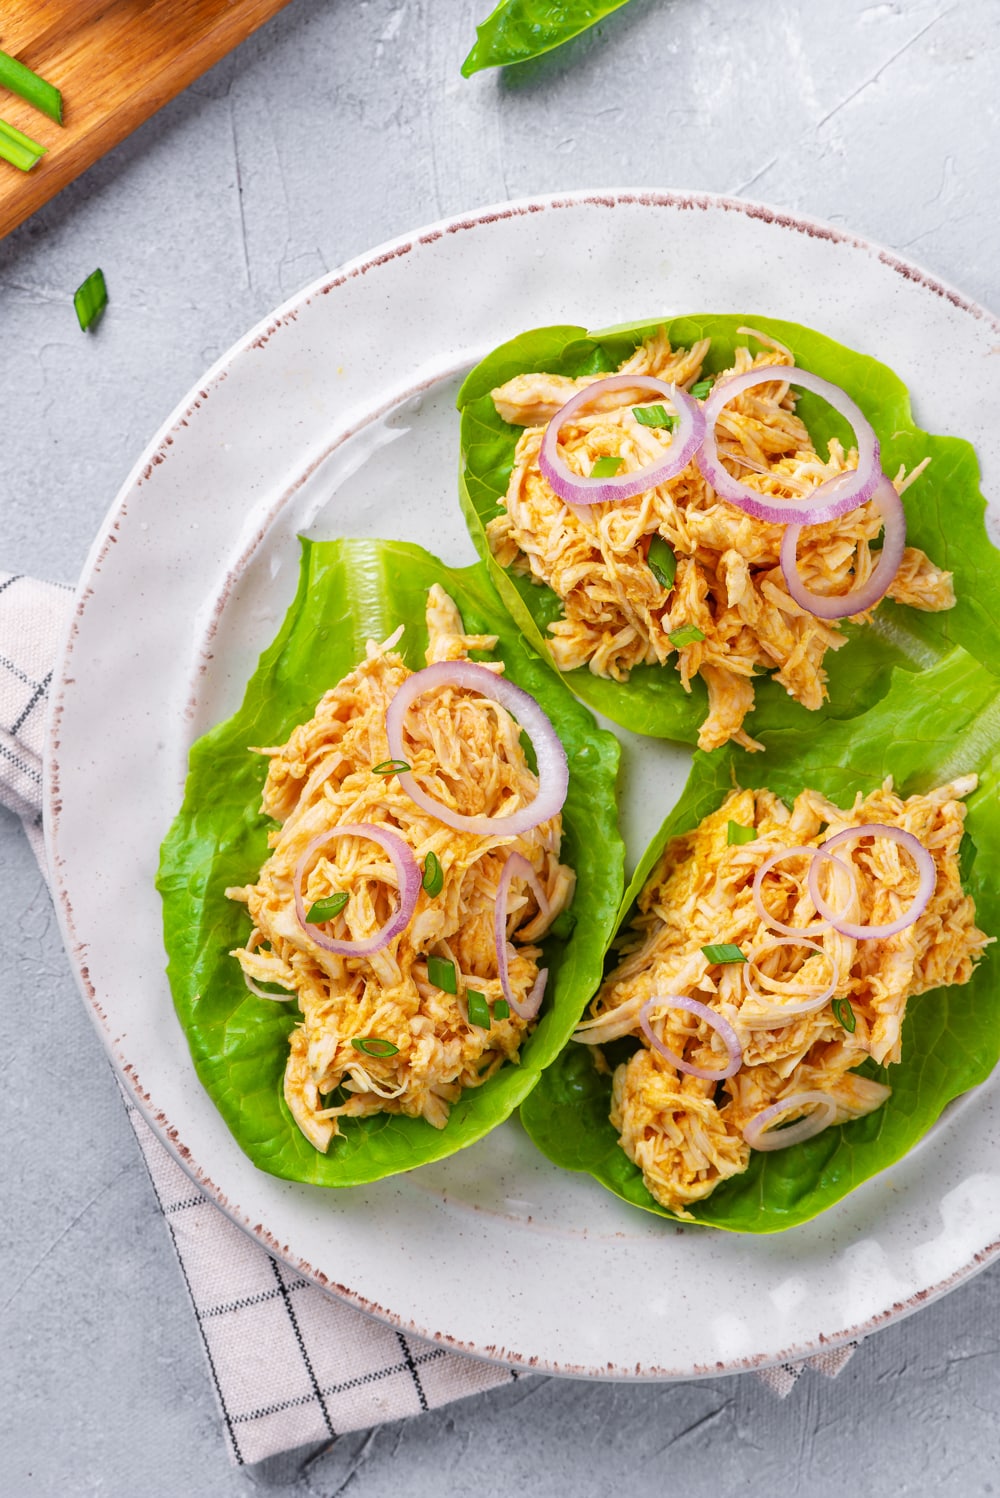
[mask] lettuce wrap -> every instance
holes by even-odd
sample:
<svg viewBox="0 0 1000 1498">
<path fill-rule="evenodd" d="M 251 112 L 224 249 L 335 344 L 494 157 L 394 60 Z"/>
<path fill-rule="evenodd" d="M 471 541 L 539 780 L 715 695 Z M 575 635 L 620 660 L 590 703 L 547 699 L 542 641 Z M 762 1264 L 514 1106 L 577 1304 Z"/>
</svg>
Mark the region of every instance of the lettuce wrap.
<svg viewBox="0 0 1000 1498">
<path fill-rule="evenodd" d="M 908 541 L 954 574 L 955 607 L 933 615 L 882 600 L 868 625 L 845 624 L 846 646 L 826 656 L 829 700 L 815 713 L 790 700 L 781 686 L 764 676 L 755 676 L 756 708 L 745 720 L 748 731 L 768 743 L 768 732 L 787 722 L 815 732 L 825 719 L 851 717 L 876 702 L 887 691 L 893 667 L 922 670 L 959 644 L 1000 675 L 1000 555 L 987 538 L 977 459 L 968 441 L 929 434 L 914 425 L 907 388 L 889 368 L 801 325 L 748 314 L 678 317 L 591 333 L 579 327 L 560 326 L 529 331 L 495 349 L 469 373 L 457 397 L 461 418 L 461 499 L 470 534 L 504 603 L 531 646 L 550 659 L 546 626 L 563 615 L 560 600 L 552 589 L 500 567 L 489 551 L 484 526 L 499 513 L 498 501 L 505 495 L 521 428 L 508 425 L 497 413 L 489 392 L 519 373 L 542 371 L 573 377 L 613 372 L 645 338 L 664 327 L 673 347 L 687 347 L 702 336 L 713 339 L 703 372 L 711 375 L 731 365 L 734 348 L 749 341 L 736 330 L 749 325 L 791 348 L 798 365 L 842 387 L 860 406 L 880 438 L 883 471 L 893 476 L 901 464 L 909 471 L 928 456 L 931 463 L 905 495 Z M 707 710 L 707 692 L 699 676 L 686 694 L 671 662 L 666 666 L 640 665 L 624 684 L 594 675 L 585 666 L 565 674 L 576 695 L 614 722 L 642 734 L 694 744 Z M 821 454 L 832 436 L 851 445 L 850 427 L 819 398 L 800 390 L 796 408 Z"/>
<path fill-rule="evenodd" d="M 768 788 L 789 802 L 805 787 L 816 789 L 842 806 L 879 786 L 890 774 L 901 796 L 924 792 L 973 770 L 981 779 L 969 799 L 960 861 L 963 888 L 975 899 L 977 924 L 992 937 L 1000 934 L 1000 890 L 994 873 L 1000 856 L 1000 689 L 994 675 L 958 648 L 921 674 L 895 670 L 887 694 L 864 714 L 850 721 L 828 722 L 818 735 L 809 723 L 778 727 L 767 739 L 767 754 L 749 756 L 731 747 L 708 754 L 697 750 L 684 792 L 643 855 L 623 898 L 618 925 L 624 925 L 666 842 L 718 808 L 734 785 Z M 902 1031 L 902 1060 L 882 1069 L 869 1060 L 858 1070 L 892 1087 L 892 1097 L 876 1112 L 840 1127 L 831 1127 L 804 1143 L 770 1153 L 752 1152 L 749 1170 L 720 1184 L 708 1198 L 690 1208 L 697 1222 L 734 1231 L 770 1233 L 805 1222 L 902 1157 L 926 1133 L 950 1100 L 985 1080 L 1000 1058 L 1000 954 L 990 945 L 968 984 L 930 991 L 910 999 Z M 590 1047 L 571 1042 L 521 1108 L 521 1120 L 537 1147 L 560 1167 L 585 1172 L 629 1203 L 670 1219 L 672 1215 L 647 1191 L 640 1172 L 621 1149 L 608 1118 L 612 1077 L 596 1068 Z M 609 1046 L 609 1062 L 625 1059 Z"/>
<path fill-rule="evenodd" d="M 599 978 L 622 892 L 624 854 L 615 816 L 619 746 L 522 640 L 497 600 L 482 564 L 451 570 L 418 546 L 397 542 L 303 542 L 299 588 L 275 642 L 264 652 L 238 712 L 193 745 L 183 805 L 162 847 L 157 885 L 162 895 L 169 981 L 197 1072 L 240 1146 L 258 1167 L 277 1176 L 323 1186 L 347 1186 L 367 1182 L 444 1157 L 478 1140 L 515 1110 L 565 1043 Z M 386 639 L 401 622 L 407 626 L 399 648 L 412 670 L 424 666 L 426 592 L 437 581 L 455 599 L 468 632 L 496 634 L 508 676 L 538 700 L 565 745 L 570 770 L 561 856 L 578 874 L 567 934 L 543 942 L 550 979 L 540 1020 L 521 1048 L 521 1064 L 505 1066 L 480 1087 L 465 1090 L 442 1131 L 420 1120 L 386 1113 L 342 1122 L 342 1134 L 323 1155 L 301 1135 L 284 1101 L 282 1083 L 290 1032 L 298 1017 L 297 1006 L 260 999 L 248 990 L 231 950 L 245 941 L 251 923 L 246 907 L 225 897 L 225 888 L 253 882 L 268 853 L 268 820 L 258 811 L 268 763 L 247 746 L 282 744 L 297 724 L 311 717 L 318 699 L 364 658 L 366 641 Z"/>
</svg>

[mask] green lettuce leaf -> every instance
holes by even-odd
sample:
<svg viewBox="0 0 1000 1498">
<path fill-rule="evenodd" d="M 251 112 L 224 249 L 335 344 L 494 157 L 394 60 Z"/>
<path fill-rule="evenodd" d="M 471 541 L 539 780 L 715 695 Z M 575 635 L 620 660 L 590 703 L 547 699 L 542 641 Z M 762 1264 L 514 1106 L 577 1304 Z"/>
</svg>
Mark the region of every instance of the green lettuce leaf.
<svg viewBox="0 0 1000 1498">
<path fill-rule="evenodd" d="M 791 700 L 780 686 L 763 675 L 755 681 L 757 708 L 747 721 L 748 732 L 764 737 L 778 728 L 853 716 L 879 699 L 887 689 L 892 668 L 924 669 L 959 644 L 1000 675 L 1000 554 L 987 539 L 977 457 L 968 441 L 928 434 L 914 425 L 907 388 L 889 368 L 806 327 L 745 314 L 682 317 L 591 333 L 572 325 L 530 330 L 496 349 L 471 371 L 460 391 L 462 466 L 460 493 L 470 534 L 507 608 L 533 647 L 547 656 L 546 628 L 562 611 L 553 590 L 500 568 L 489 553 L 484 527 L 499 512 L 498 500 L 505 495 L 520 430 L 499 418 L 489 392 L 519 372 L 544 371 L 571 376 L 613 372 L 643 339 L 664 325 L 673 345 L 688 346 L 701 336 L 713 339 L 705 370 L 712 374 L 730 365 L 741 325 L 757 328 L 790 347 L 800 365 L 849 391 L 873 425 L 881 442 L 883 467 L 892 476 L 902 464 L 909 470 L 929 455 L 930 465 L 904 496 L 909 541 L 954 575 L 957 604 L 946 613 L 928 614 L 882 602 L 869 626 L 846 625 L 847 645 L 826 657 L 830 700 L 815 714 Z M 624 685 L 597 677 L 584 668 L 566 674 L 575 693 L 612 721 L 641 734 L 694 743 L 707 711 L 707 695 L 700 679 L 686 696 L 673 665 L 637 667 Z M 821 453 L 832 435 L 849 441 L 849 427 L 816 397 L 802 392 L 797 407 Z"/>
<path fill-rule="evenodd" d="M 329 1187 L 365 1183 L 440 1158 L 478 1140 L 513 1111 L 562 1047 L 597 982 L 623 888 L 623 847 L 617 830 L 616 789 L 619 747 L 539 658 L 528 651 L 498 602 L 481 564 L 453 571 L 417 546 L 396 542 L 344 541 L 314 544 L 304 540 L 299 589 L 280 632 L 262 657 L 238 713 L 196 742 L 191 752 L 184 803 L 162 847 L 158 886 L 162 894 L 169 980 L 199 1076 L 241 1147 L 259 1167 L 278 1176 Z M 258 809 L 267 763 L 247 746 L 284 743 L 294 726 L 310 717 L 320 696 L 362 660 L 367 639 L 385 639 L 401 622 L 407 626 L 401 648 L 411 668 L 422 667 L 427 639 L 424 610 L 427 588 L 439 581 L 457 602 L 469 631 L 496 634 L 509 676 L 540 701 L 566 748 L 570 769 L 562 857 L 577 870 L 574 928 L 566 939 L 549 938 L 544 947 L 550 974 L 543 1016 L 522 1049 L 520 1065 L 507 1065 L 479 1088 L 466 1090 L 440 1132 L 424 1121 L 389 1115 L 343 1121 L 343 1133 L 324 1156 L 304 1140 L 281 1096 L 288 1037 L 299 1012 L 290 1005 L 261 1000 L 246 990 L 238 964 L 227 954 L 250 934 L 246 908 L 224 897 L 226 886 L 253 883 L 267 854 L 267 822 Z"/>
<path fill-rule="evenodd" d="M 769 787 L 789 803 L 802 788 L 813 787 L 843 806 L 892 777 L 901 795 L 923 792 L 971 770 L 979 772 L 980 784 L 968 801 L 967 833 L 962 851 L 963 884 L 976 901 L 977 924 L 989 934 L 1000 934 L 1000 886 L 994 874 L 1000 855 L 1000 692 L 995 676 L 959 648 L 920 675 L 897 671 L 884 699 L 851 722 L 830 722 L 819 735 L 808 726 L 779 728 L 769 736 L 767 754 L 748 756 L 730 748 L 694 755 L 690 777 L 681 797 L 642 858 L 622 901 L 621 920 L 625 919 L 668 838 L 691 828 L 720 805 L 732 786 Z M 699 1222 L 728 1230 L 763 1233 L 778 1231 L 810 1219 L 911 1149 L 952 1099 L 985 1079 L 1000 1059 L 1000 1015 L 997 946 L 989 946 L 969 984 L 931 991 L 910 1000 L 903 1028 L 901 1062 L 885 1069 L 866 1062 L 865 1071 L 892 1086 L 892 1098 L 877 1112 L 780 1152 L 752 1154 L 749 1171 L 720 1185 L 708 1199 L 691 1210 Z M 640 1173 L 621 1150 L 609 1120 L 610 1078 L 597 1072 L 589 1048 L 571 1042 L 521 1108 L 521 1119 L 536 1145 L 559 1166 L 592 1174 L 600 1183 L 634 1205 L 670 1218 L 644 1187 Z"/>
<path fill-rule="evenodd" d="M 626 4 L 627 0 L 546 0 L 500 0 L 499 4 L 477 28 L 477 40 L 462 65 L 461 72 L 466 78 L 483 69 L 522 62 L 545 53 L 570 40 Z"/>
</svg>

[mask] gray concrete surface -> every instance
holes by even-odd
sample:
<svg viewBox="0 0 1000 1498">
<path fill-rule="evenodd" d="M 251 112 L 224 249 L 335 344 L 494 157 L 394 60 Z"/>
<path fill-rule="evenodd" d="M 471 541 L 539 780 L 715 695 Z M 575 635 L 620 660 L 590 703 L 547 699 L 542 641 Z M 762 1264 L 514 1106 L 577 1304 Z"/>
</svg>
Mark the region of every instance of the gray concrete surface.
<svg viewBox="0 0 1000 1498">
<path fill-rule="evenodd" d="M 1000 306 L 996 235 L 1000 214 L 1000 5 L 995 1 L 636 0 L 588 36 L 515 74 L 462 80 L 457 69 L 489 0 L 294 0 L 285 12 L 0 246 L 0 566 L 72 581 L 101 518 L 142 445 L 205 367 L 273 304 L 339 261 L 442 214 L 529 192 L 607 185 L 682 186 L 747 196 L 847 226 L 903 252 L 986 305 Z M 0 898 L 6 919 L 0 1058 L 3 1153 L 0 1231 L 0 1493 L 7 1495 L 223 1495 L 245 1493 L 250 1477 L 229 1468 L 186 1295 L 107 1064 L 70 978 L 43 885 L 16 822 L 0 815 Z M 874 1336 L 836 1383 L 807 1376 L 783 1404 L 749 1376 L 662 1388 L 532 1381 L 402 1424 L 343 1439 L 307 1464 L 254 1475 L 301 1495 L 470 1494 L 807 1494 L 987 1494 L 1000 1487 L 998 1270 L 990 1271 L 921 1313 Z M 96 339 L 81 336 L 71 312 L 71 290 L 98 263 L 106 270 L 114 305 Z"/>
</svg>

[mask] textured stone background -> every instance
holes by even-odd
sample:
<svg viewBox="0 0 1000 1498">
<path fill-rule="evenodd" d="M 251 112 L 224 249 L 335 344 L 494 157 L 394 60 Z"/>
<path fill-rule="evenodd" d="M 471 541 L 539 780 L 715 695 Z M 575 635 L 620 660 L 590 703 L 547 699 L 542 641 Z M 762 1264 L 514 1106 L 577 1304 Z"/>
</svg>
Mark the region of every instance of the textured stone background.
<svg viewBox="0 0 1000 1498">
<path fill-rule="evenodd" d="M 847 227 L 896 249 L 989 306 L 1000 306 L 996 237 L 1000 214 L 1000 4 L 995 1 L 638 0 L 566 49 L 510 75 L 461 79 L 458 68 L 489 0 L 293 0 L 287 10 L 0 246 L 0 566 L 73 581 L 100 520 L 144 443 L 208 364 L 278 301 L 346 258 L 441 215 L 532 192 L 613 185 L 693 188 L 749 197 Z M 0 901 L 15 940 L 5 953 L 0 1028 L 0 1129 L 4 1143 L 0 1224 L 0 1490 L 3 1494 L 218 1495 L 245 1493 L 249 1479 L 228 1467 L 193 1318 L 103 1052 L 71 982 L 43 884 L 15 822 L 0 813 Z M 783 1404 L 748 1376 L 668 1387 L 619 1387 L 540 1379 L 338 1443 L 306 1466 L 263 1474 L 303 1495 L 516 1493 L 560 1494 L 841 1494 L 846 1484 L 856 1495 L 992 1493 L 1000 1484 L 998 1270 L 991 1270 L 920 1314 L 873 1337 L 835 1384 L 808 1375 Z M 115 301 L 98 337 L 83 339 L 72 316 L 71 290 L 101 263 Z"/>
</svg>

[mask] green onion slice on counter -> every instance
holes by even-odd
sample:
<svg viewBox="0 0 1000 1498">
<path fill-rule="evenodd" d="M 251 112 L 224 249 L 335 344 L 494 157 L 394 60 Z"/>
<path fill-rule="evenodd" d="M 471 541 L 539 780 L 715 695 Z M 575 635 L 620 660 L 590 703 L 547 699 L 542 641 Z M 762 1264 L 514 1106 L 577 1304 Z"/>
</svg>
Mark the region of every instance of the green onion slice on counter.
<svg viewBox="0 0 1000 1498">
<path fill-rule="evenodd" d="M 30 171 L 45 152 L 46 148 L 5 121 L 0 120 L 0 157 L 24 172 Z"/>
<path fill-rule="evenodd" d="M 81 329 L 87 331 L 102 314 L 109 301 L 104 275 L 99 267 L 88 276 L 74 294 L 74 304 Z"/>
<path fill-rule="evenodd" d="M 13 92 L 57 123 L 62 124 L 62 97 L 60 91 L 24 64 L 0 49 L 0 86 Z"/>
</svg>

